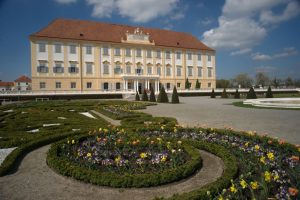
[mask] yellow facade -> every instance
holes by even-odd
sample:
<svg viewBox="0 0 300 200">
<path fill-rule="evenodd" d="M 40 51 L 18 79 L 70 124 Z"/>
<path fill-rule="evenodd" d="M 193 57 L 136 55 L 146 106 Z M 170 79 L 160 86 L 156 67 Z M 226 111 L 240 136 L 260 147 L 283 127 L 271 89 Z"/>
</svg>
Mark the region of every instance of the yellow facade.
<svg viewBox="0 0 300 200">
<path fill-rule="evenodd" d="M 191 84 L 191 89 L 195 89 L 196 82 L 197 78 L 201 84 L 201 89 L 208 89 L 215 88 L 216 84 L 215 52 L 211 51 L 157 46 L 153 43 L 142 41 L 123 41 L 119 43 L 97 42 L 80 40 L 58 39 L 52 38 L 30 37 L 31 49 L 32 90 L 37 91 L 131 91 L 133 92 L 153 88 L 157 93 L 159 89 L 159 84 L 170 91 L 175 85 L 179 91 L 185 89 L 185 81 L 187 77 Z M 76 50 L 75 54 L 70 54 L 70 50 L 75 45 Z M 87 73 L 88 65 L 92 67 L 92 73 Z M 161 58 L 157 58 L 157 50 L 161 51 Z M 61 53 L 54 52 L 59 46 L 61 47 Z M 64 70 L 58 72 L 53 69 L 57 67 Z M 166 58 L 166 52 L 170 52 L 170 59 Z M 108 50 L 109 56 L 104 55 L 105 49 Z M 192 60 L 187 59 L 190 52 L 192 55 Z M 136 55 L 141 48 L 141 56 Z M 176 58 L 179 51 L 180 53 L 180 59 Z M 41 53 L 39 47 L 45 47 Z M 115 54 L 120 48 L 120 55 Z M 131 53 L 131 56 L 126 55 L 126 51 Z M 88 48 L 92 53 L 87 55 Z M 193 73 L 189 75 L 189 67 Z M 177 67 L 181 68 L 179 75 Z M 201 53 L 201 58 L 199 62 L 198 57 Z M 147 55 L 151 50 L 151 57 Z M 162 70 L 158 75 L 158 68 Z M 70 68 L 71 64 L 77 67 Z M 210 55 L 211 61 L 207 62 Z M 120 65 L 120 70 L 115 68 Z M 197 72 L 201 68 L 201 74 Z M 130 68 L 130 73 L 126 70 Z M 76 72 L 71 74 L 72 70 Z M 106 74 L 108 68 L 109 73 Z"/>
</svg>

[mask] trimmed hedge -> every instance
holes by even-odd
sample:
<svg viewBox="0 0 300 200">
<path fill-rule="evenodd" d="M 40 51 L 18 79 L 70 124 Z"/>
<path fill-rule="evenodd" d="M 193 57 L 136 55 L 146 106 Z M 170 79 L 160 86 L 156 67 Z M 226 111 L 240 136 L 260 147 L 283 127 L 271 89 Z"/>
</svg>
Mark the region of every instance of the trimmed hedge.
<svg viewBox="0 0 300 200">
<path fill-rule="evenodd" d="M 110 172 L 101 172 L 98 170 L 90 169 L 86 167 L 80 166 L 77 164 L 64 157 L 59 157 L 58 154 L 60 150 L 60 146 L 66 141 L 61 141 L 52 145 L 47 155 L 47 164 L 52 168 L 59 173 L 63 175 L 72 177 L 78 180 L 98 185 L 114 187 L 120 187 L 124 188 L 133 187 L 145 187 L 156 186 L 180 180 L 189 176 L 196 172 L 200 168 L 202 167 L 202 160 L 199 151 L 195 148 L 191 146 L 184 144 L 184 149 L 189 155 L 192 158 L 184 164 L 174 169 L 168 169 L 158 172 L 154 173 L 134 174 L 122 174 L 122 175 Z M 79 138 L 82 139 L 88 137 L 86 136 Z"/>
<path fill-rule="evenodd" d="M 25 144 L 18 147 L 7 156 L 3 162 L 0 167 L 0 176 L 3 176 L 7 174 L 11 171 L 12 171 L 14 167 L 18 166 L 26 154 L 38 148 L 49 144 L 55 142 L 73 135 L 82 134 L 82 132 L 75 132 L 77 133 L 71 132 L 73 133 L 68 133 L 56 135 L 50 135 L 50 136 L 35 140 Z"/>
</svg>

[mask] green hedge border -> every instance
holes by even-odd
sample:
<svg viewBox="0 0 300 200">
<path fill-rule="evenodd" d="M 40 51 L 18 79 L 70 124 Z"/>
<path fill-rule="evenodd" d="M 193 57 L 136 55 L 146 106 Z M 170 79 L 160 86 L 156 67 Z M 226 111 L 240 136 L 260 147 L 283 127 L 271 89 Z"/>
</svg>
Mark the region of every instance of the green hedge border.
<svg viewBox="0 0 300 200">
<path fill-rule="evenodd" d="M 157 186 L 169 183 L 180 180 L 189 176 L 193 174 L 202 167 L 202 161 L 199 150 L 193 147 L 183 144 L 183 148 L 187 151 L 191 158 L 188 162 L 174 169 L 170 169 L 164 170 L 160 172 L 154 173 L 134 174 L 130 174 L 120 175 L 115 173 L 107 172 L 101 172 L 96 170 L 81 166 L 73 162 L 66 158 L 60 157 L 57 156 L 61 145 L 66 141 L 61 141 L 52 145 L 47 155 L 47 164 L 57 172 L 65 176 L 68 176 L 81 181 L 97 185 L 114 187 L 121 188 L 133 188 L 148 187 Z"/>
<path fill-rule="evenodd" d="M 73 133 L 68 133 L 56 135 L 52 135 L 39 139 L 30 142 L 19 146 L 8 155 L 2 163 L 0 167 L 0 177 L 6 175 L 15 170 L 17 166 L 19 166 L 20 163 L 26 154 L 38 148 L 49 144 L 63 139 L 68 137 L 84 133 L 82 132 L 75 132 L 77 133 L 71 132 Z"/>
</svg>

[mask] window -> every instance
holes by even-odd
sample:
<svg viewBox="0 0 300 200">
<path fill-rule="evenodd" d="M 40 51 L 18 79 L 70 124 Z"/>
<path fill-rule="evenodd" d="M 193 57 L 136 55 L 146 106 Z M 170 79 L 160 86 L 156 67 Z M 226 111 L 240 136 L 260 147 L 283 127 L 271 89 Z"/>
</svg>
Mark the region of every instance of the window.
<svg viewBox="0 0 300 200">
<path fill-rule="evenodd" d="M 141 57 L 141 49 L 136 49 L 136 57 Z"/>
<path fill-rule="evenodd" d="M 55 85 L 56 89 L 60 89 L 61 87 L 61 82 L 56 82 Z"/>
<path fill-rule="evenodd" d="M 109 74 L 109 63 L 108 65 L 107 63 L 103 65 L 103 74 Z"/>
<path fill-rule="evenodd" d="M 200 61 L 201 61 L 201 53 L 199 51 L 197 55 L 197 60 Z"/>
<path fill-rule="evenodd" d="M 132 66 L 128 65 L 126 67 L 126 74 L 131 74 L 131 67 Z"/>
<path fill-rule="evenodd" d="M 208 62 L 211 62 L 211 55 L 207 55 Z"/>
<path fill-rule="evenodd" d="M 87 55 L 91 55 L 92 53 L 92 46 L 86 46 L 86 53 Z"/>
<path fill-rule="evenodd" d="M 87 88 L 92 88 L 92 82 L 87 82 Z"/>
<path fill-rule="evenodd" d="M 148 75 L 151 75 L 152 73 L 152 67 L 150 66 L 148 66 L 147 71 Z"/>
<path fill-rule="evenodd" d="M 103 47 L 103 55 L 104 55 L 108 56 L 109 54 L 109 48 L 107 47 Z"/>
<path fill-rule="evenodd" d="M 71 89 L 72 89 L 76 88 L 76 82 L 71 82 Z"/>
<path fill-rule="evenodd" d="M 130 57 L 131 55 L 131 49 L 130 48 L 126 48 L 125 53 L 127 57 Z"/>
<path fill-rule="evenodd" d="M 171 56 L 170 53 L 171 55 L 170 51 L 166 51 L 166 59 L 171 59 Z"/>
<path fill-rule="evenodd" d="M 116 90 L 120 90 L 121 86 L 120 82 L 117 82 L 116 85 Z"/>
<path fill-rule="evenodd" d="M 76 45 L 70 45 L 70 54 L 76 54 Z"/>
<path fill-rule="evenodd" d="M 62 53 L 62 45 L 60 44 L 55 44 L 54 48 L 55 46 L 54 50 L 55 48 L 55 53 Z"/>
<path fill-rule="evenodd" d="M 136 70 L 136 74 L 140 75 L 141 73 L 142 75 L 142 68 L 140 67 L 139 66 Z"/>
<path fill-rule="evenodd" d="M 206 68 L 208 69 L 208 77 L 212 77 L 212 68 L 208 67 L 210 68 Z"/>
<path fill-rule="evenodd" d="M 46 83 L 44 82 L 40 82 L 40 89 L 45 89 L 46 87 Z"/>
<path fill-rule="evenodd" d="M 114 73 L 117 74 L 121 74 L 122 73 L 122 69 L 121 69 L 120 65 L 116 65 L 115 68 Z"/>
<path fill-rule="evenodd" d="M 192 60 L 192 53 L 190 52 L 187 53 L 188 60 Z"/>
<path fill-rule="evenodd" d="M 157 75 L 161 75 L 161 67 L 157 67 Z"/>
<path fill-rule="evenodd" d="M 120 48 L 115 48 L 115 56 L 121 56 L 121 53 Z"/>
<path fill-rule="evenodd" d="M 202 77 L 202 67 L 198 67 L 198 77 Z"/>
<path fill-rule="evenodd" d="M 86 74 L 93 74 L 93 67 L 92 63 L 86 63 Z"/>
<path fill-rule="evenodd" d="M 181 84 L 182 83 L 177 83 L 177 88 L 180 88 Z"/>
<path fill-rule="evenodd" d="M 73 62 L 70 62 L 69 73 L 78 73 L 77 63 Z"/>
<path fill-rule="evenodd" d="M 166 68 L 166 76 L 171 76 L 171 67 L 169 66 L 167 67 Z"/>
<path fill-rule="evenodd" d="M 39 52 L 46 52 L 46 44 L 44 43 L 40 43 L 39 42 L 38 47 Z"/>
<path fill-rule="evenodd" d="M 181 76 L 181 69 L 182 67 L 181 66 L 177 66 L 177 76 Z"/>
<path fill-rule="evenodd" d="M 40 73 L 48 73 L 48 71 L 47 62 L 45 61 L 39 61 L 39 66 L 37 68 L 37 72 Z"/>
<path fill-rule="evenodd" d="M 176 52 L 176 59 L 179 60 L 181 59 L 181 52 Z"/>
<path fill-rule="evenodd" d="M 106 90 L 108 90 L 109 86 L 107 82 L 106 81 L 103 85 L 103 89 Z"/>
<path fill-rule="evenodd" d="M 159 58 L 160 60 L 161 56 L 161 50 L 157 50 L 156 54 L 156 58 Z"/>
<path fill-rule="evenodd" d="M 170 89 L 171 88 L 171 84 L 169 83 L 167 83 L 167 89 Z"/>
<path fill-rule="evenodd" d="M 55 62 L 55 67 L 53 68 L 53 72 L 56 73 L 63 73 L 64 72 L 64 68 L 62 66 L 62 62 Z"/>
<path fill-rule="evenodd" d="M 192 66 L 188 66 L 188 76 L 193 76 L 193 67 Z"/>
<path fill-rule="evenodd" d="M 147 58 L 152 58 L 152 51 L 151 50 L 147 50 Z"/>
<path fill-rule="evenodd" d="M 208 88 L 211 88 L 211 83 L 209 82 L 208 84 Z"/>
</svg>

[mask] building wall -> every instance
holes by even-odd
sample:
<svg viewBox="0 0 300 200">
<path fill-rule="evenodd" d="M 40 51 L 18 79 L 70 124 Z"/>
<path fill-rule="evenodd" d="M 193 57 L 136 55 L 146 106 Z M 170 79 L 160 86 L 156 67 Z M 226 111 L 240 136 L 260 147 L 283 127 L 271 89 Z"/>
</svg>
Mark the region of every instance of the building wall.
<svg viewBox="0 0 300 200">
<path fill-rule="evenodd" d="M 140 65 L 143 70 L 143 75 L 147 75 L 147 66 L 152 67 L 152 74 L 157 76 L 157 66 L 161 66 L 160 82 L 165 85 L 170 82 L 171 88 L 180 83 L 179 89 L 184 89 L 186 76 L 192 84 L 191 89 L 195 88 L 196 81 L 198 78 L 202 89 L 215 88 L 216 84 L 215 52 L 210 51 L 164 47 L 144 44 L 114 43 L 107 43 L 56 39 L 56 40 L 49 39 L 47 40 L 39 38 L 31 38 L 31 60 L 32 82 L 32 90 L 37 91 L 51 91 L 55 90 L 72 91 L 72 90 L 79 91 L 93 90 L 94 91 L 103 90 L 103 83 L 107 82 L 112 86 L 109 90 L 115 90 L 115 83 L 120 82 L 122 90 L 124 84 L 121 74 L 115 74 L 114 69 L 118 64 L 125 74 L 127 64 L 131 64 L 131 74 L 134 74 L 134 70 Z M 57 62 L 64 68 L 64 73 L 55 73 L 53 70 Z M 42 61 L 48 68 L 48 72 L 38 72 L 37 68 Z M 70 63 L 76 63 L 77 73 L 69 73 Z M 55 44 L 62 44 L 62 53 L 55 53 Z M 38 46 L 41 43 L 46 45 L 46 52 L 40 53 Z M 70 54 L 70 45 L 76 45 L 76 54 Z M 88 75 L 86 67 L 88 63 L 93 67 L 92 73 Z M 104 74 L 104 65 L 109 63 L 109 74 Z M 137 47 L 141 49 L 142 56 L 137 58 L 136 51 Z M 192 65 L 193 71 L 192 77 L 188 75 L 188 67 Z M 91 55 L 86 54 L 87 45 L 93 49 Z M 126 56 L 126 48 L 131 48 L 131 57 Z M 103 55 L 104 47 L 108 47 L 109 55 Z M 152 50 L 152 57 L 147 59 L 147 50 Z M 177 76 L 177 66 L 181 66 L 181 76 Z M 202 67 L 202 76 L 198 77 L 198 66 Z M 212 68 L 212 77 L 208 77 L 208 67 Z M 120 48 L 120 56 L 115 55 L 115 48 Z M 161 58 L 156 58 L 156 51 L 161 50 Z M 171 52 L 170 59 L 165 58 L 167 50 Z M 167 67 L 171 67 L 171 76 L 167 76 Z M 192 60 L 187 59 L 187 52 L 192 53 Z M 46 88 L 40 88 L 40 82 L 45 82 Z M 181 52 L 181 59 L 177 59 L 176 52 Z M 56 82 L 61 82 L 61 88 L 56 88 Z M 71 82 L 76 82 L 76 88 L 71 88 Z M 92 88 L 87 88 L 87 82 L 92 82 Z M 201 51 L 201 61 L 198 61 L 197 56 Z M 207 62 L 208 56 L 206 55 L 211 55 L 211 62 Z"/>
</svg>

